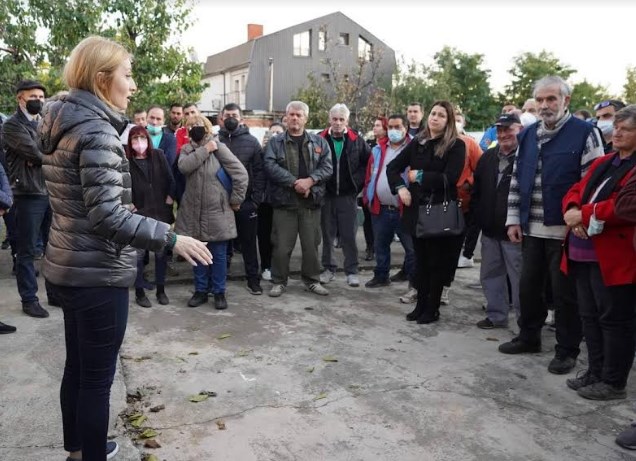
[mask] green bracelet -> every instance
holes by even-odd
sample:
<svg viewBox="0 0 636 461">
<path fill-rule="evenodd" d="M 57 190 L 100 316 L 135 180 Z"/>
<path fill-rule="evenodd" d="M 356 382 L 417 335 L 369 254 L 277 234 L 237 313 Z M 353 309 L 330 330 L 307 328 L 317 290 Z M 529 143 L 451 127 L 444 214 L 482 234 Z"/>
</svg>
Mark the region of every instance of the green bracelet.
<svg viewBox="0 0 636 461">
<path fill-rule="evenodd" d="M 166 248 L 169 250 L 172 250 L 176 244 L 177 240 L 177 235 L 176 233 L 172 231 L 168 231 L 166 234 L 165 240 L 166 244 Z"/>
</svg>

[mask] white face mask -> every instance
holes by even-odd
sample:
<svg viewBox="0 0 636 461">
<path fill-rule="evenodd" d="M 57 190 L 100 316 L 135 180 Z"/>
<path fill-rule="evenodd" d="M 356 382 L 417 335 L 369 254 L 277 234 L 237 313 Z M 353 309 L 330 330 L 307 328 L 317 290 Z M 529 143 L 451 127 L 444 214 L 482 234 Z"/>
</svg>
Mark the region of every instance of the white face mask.
<svg viewBox="0 0 636 461">
<path fill-rule="evenodd" d="M 521 113 L 520 120 L 523 127 L 529 126 L 537 121 L 537 119 L 533 114 L 529 112 Z"/>
<path fill-rule="evenodd" d="M 462 132 L 464 129 L 464 124 L 461 122 L 456 122 L 456 128 L 458 132 Z"/>
<path fill-rule="evenodd" d="M 601 131 L 604 136 L 608 136 L 612 134 L 613 132 L 613 120 L 600 120 L 597 122 L 597 126 Z"/>
</svg>

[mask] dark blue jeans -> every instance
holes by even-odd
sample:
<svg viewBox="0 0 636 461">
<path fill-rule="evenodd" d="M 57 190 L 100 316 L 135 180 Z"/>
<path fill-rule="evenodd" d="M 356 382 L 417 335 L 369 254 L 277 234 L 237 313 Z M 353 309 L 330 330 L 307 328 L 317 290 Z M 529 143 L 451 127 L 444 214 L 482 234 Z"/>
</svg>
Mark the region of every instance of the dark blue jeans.
<svg viewBox="0 0 636 461">
<path fill-rule="evenodd" d="M 155 285 L 165 285 L 166 272 L 168 259 L 166 251 L 154 252 L 155 258 Z M 138 250 L 137 255 L 137 273 L 135 283 L 135 289 L 143 288 L 145 283 L 143 276 L 144 266 L 145 250 Z"/>
<path fill-rule="evenodd" d="M 51 211 L 48 196 L 37 195 L 27 196 L 18 194 L 15 198 L 16 240 L 17 247 L 16 270 L 17 285 L 22 302 L 26 303 L 38 301 L 37 293 L 38 287 L 34 262 L 39 238 L 42 234 L 44 249 L 48 241 L 48 232 L 51 222 Z"/>
<path fill-rule="evenodd" d="M 235 216 L 238 238 L 240 245 L 245 268 L 245 272 L 248 282 L 256 282 L 260 281 L 259 266 L 257 248 L 257 234 L 258 218 L 256 206 L 251 201 L 245 201 L 242 205 L 238 212 L 235 212 Z"/>
<path fill-rule="evenodd" d="M 49 284 L 49 289 L 61 304 L 64 315 L 66 351 L 66 360 L 60 393 L 65 451 L 82 451 L 82 461 L 104 461 L 106 457 L 106 447 L 109 416 L 109 405 L 110 391 L 116 368 L 117 357 L 126 330 L 129 302 L 129 292 L 127 287 L 92 287 L 88 288 L 66 287 Z"/>
<path fill-rule="evenodd" d="M 388 280 L 391 260 L 391 244 L 393 240 L 394 234 L 397 234 L 404 249 L 405 253 L 404 267 L 409 281 L 414 282 L 415 264 L 415 254 L 412 237 L 409 233 L 405 231 L 401 222 L 399 210 L 397 208 L 381 206 L 380 215 L 372 215 L 376 264 L 374 271 L 375 277 L 382 280 Z"/>
<path fill-rule="evenodd" d="M 220 242 L 207 242 L 207 246 L 213 257 L 213 264 L 208 266 L 200 264 L 193 267 L 194 277 L 195 291 L 200 292 L 216 294 L 224 294 L 226 289 L 227 263 L 227 249 L 228 241 Z"/>
</svg>

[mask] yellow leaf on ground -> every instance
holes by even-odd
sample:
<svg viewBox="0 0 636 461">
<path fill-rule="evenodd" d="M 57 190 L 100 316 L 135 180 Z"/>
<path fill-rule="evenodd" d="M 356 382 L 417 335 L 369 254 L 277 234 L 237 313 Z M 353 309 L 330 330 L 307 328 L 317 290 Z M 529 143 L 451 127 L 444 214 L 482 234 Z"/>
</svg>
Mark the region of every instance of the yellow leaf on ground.
<svg viewBox="0 0 636 461">
<path fill-rule="evenodd" d="M 315 401 L 327 398 L 327 396 L 328 394 L 323 392 L 323 393 L 318 394 L 313 400 Z"/>
<path fill-rule="evenodd" d="M 338 359 L 333 356 L 329 355 L 325 356 L 321 359 L 325 362 L 338 362 Z"/>
<path fill-rule="evenodd" d="M 232 336 L 232 335 L 228 333 L 224 333 L 226 334 L 223 334 L 217 337 L 217 339 L 221 340 L 226 339 Z"/>
</svg>

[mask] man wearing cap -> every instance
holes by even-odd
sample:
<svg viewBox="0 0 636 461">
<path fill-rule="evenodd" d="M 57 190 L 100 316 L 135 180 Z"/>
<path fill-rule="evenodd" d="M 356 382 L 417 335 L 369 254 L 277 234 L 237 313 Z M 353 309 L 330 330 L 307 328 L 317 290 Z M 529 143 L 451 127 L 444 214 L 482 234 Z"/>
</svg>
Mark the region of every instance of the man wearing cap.
<svg viewBox="0 0 636 461">
<path fill-rule="evenodd" d="M 6 154 L 9 178 L 14 198 L 16 217 L 16 241 L 17 245 L 16 274 L 18 289 L 21 298 L 23 312 L 29 316 L 41 318 L 48 317 L 49 313 L 40 305 L 37 295 L 38 287 L 34 262 L 38 237 L 42 230 L 44 247 L 48 241 L 48 232 L 51 222 L 51 212 L 48 195 L 42 172 L 42 155 L 37 146 L 37 127 L 45 97 L 45 88 L 39 81 L 23 80 L 17 86 L 17 95 L 18 109 L 3 125 L 3 143 Z M 49 304 L 56 305 L 55 300 L 49 298 Z"/>
<path fill-rule="evenodd" d="M 511 113 L 501 115 L 495 124 L 497 131 L 497 145 L 487 150 L 479 160 L 473 176 L 474 180 L 471 195 L 470 210 L 478 226 L 482 230 L 480 280 L 487 301 L 486 310 L 487 317 L 477 323 L 477 327 L 482 329 L 505 328 L 508 324 L 508 316 L 511 303 L 518 316 L 520 312 L 519 301 L 519 281 L 521 269 L 522 256 L 520 244 L 511 242 L 507 235 L 506 222 L 508 196 L 514 161 L 518 145 L 517 136 L 523 127 L 517 114 Z M 511 302 L 508 299 L 507 278 L 510 282 Z"/>
<path fill-rule="evenodd" d="M 601 102 L 600 102 L 594 106 L 595 115 L 597 120 L 597 126 L 602 133 L 605 144 L 605 154 L 613 151 L 612 139 L 614 118 L 616 112 L 626 106 L 622 101 L 616 100 L 606 100 Z"/>
<path fill-rule="evenodd" d="M 582 332 L 573 283 L 560 270 L 563 243 L 567 228 L 563 219 L 561 201 L 571 186 L 582 178 L 593 161 L 604 153 L 599 132 L 590 124 L 572 116 L 568 109 L 572 90 L 562 78 L 555 76 L 541 78 L 535 85 L 533 95 L 537 103 L 540 121 L 525 128 L 519 135 L 519 146 L 511 179 L 506 222 L 508 236 L 513 243 L 522 243 L 522 267 L 519 284 L 520 316 L 518 322 L 521 332 L 513 340 L 499 346 L 499 351 L 508 354 L 541 352 L 541 330 L 547 316 L 547 309 L 541 289 L 549 278 L 553 291 L 556 326 L 555 356 L 548 366 L 548 371 L 557 374 L 567 374 L 576 364 Z"/>
</svg>

